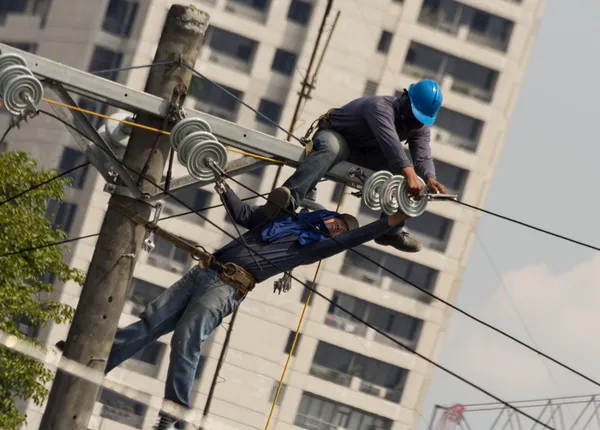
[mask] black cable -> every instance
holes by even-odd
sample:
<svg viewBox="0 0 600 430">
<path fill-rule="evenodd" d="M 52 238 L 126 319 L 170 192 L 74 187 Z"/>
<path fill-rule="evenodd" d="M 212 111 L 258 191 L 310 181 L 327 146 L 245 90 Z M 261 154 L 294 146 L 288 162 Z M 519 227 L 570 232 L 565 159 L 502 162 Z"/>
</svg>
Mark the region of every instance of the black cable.
<svg viewBox="0 0 600 430">
<path fill-rule="evenodd" d="M 5 131 L 0 139 L 0 145 L 3 144 L 6 138 L 10 132 L 15 126 L 14 122 L 13 124 L 12 122 Z"/>
<path fill-rule="evenodd" d="M 326 236 L 348 250 L 362 257 L 376 266 L 381 269 L 431 297 L 439 301 L 454 310 L 474 321 L 494 331 L 528 349 L 536 353 L 569 371 L 600 387 L 600 383 L 578 371 L 546 354 L 520 340 L 498 328 L 476 317 L 456 306 L 430 292 L 387 268 L 360 252 L 343 244 L 338 240 L 327 233 L 320 230 L 299 217 L 296 213 L 280 206 L 278 207 L 294 217 L 315 231 Z M 256 193 L 255 191 L 223 172 L 224 176 L 251 192 Z"/>
<path fill-rule="evenodd" d="M 4 254 L 0 254 L 0 258 L 6 257 L 18 254 L 53 246 L 57 246 L 65 243 L 79 241 L 87 238 L 99 236 L 101 233 L 96 233 L 69 239 L 67 241 L 63 240 L 57 242 L 53 242 L 37 246 L 14 251 Z M 176 214 L 160 218 L 158 221 L 163 221 L 192 214 L 196 211 L 189 211 L 180 214 Z M 198 209 L 197 212 L 202 212 L 218 208 L 223 207 L 223 204 L 218 204 Z M 240 201 L 246 201 L 258 198 L 255 196 L 245 198 Z M 268 194 L 264 194 L 265 197 Z"/>
<path fill-rule="evenodd" d="M 109 69 L 88 72 L 95 75 L 117 72 L 133 70 L 139 69 L 150 68 L 157 66 L 166 65 L 172 65 L 178 62 L 172 60 L 170 61 L 166 61 L 143 65 L 125 67 Z"/>
<path fill-rule="evenodd" d="M 184 62 L 183 64 L 194 73 L 211 84 L 215 86 L 233 98 L 238 102 L 254 112 L 255 113 L 260 116 L 279 129 L 292 137 L 297 141 L 304 146 L 304 144 L 302 140 L 291 133 L 267 116 L 261 112 L 258 111 L 223 87 L 207 77 L 198 71 L 192 66 Z"/>
<path fill-rule="evenodd" d="M 88 162 L 81 164 L 48 179 L 47 180 L 32 186 L 29 188 L 15 195 L 8 198 L 0 203 L 0 207 L 1 206 L 22 196 L 38 188 L 48 184 L 60 178 L 73 172 L 74 171 L 89 165 L 92 163 Z"/>
<path fill-rule="evenodd" d="M 555 237 L 596 251 L 600 251 L 600 247 L 588 244 L 575 239 L 570 238 L 566 236 L 555 233 L 515 219 L 466 203 L 458 200 L 453 200 L 457 203 L 464 206 L 481 212 L 490 215 L 531 229 Z"/>
<path fill-rule="evenodd" d="M 436 367 L 503 404 L 509 408 L 550 430 L 555 430 L 532 416 L 522 411 L 505 401 L 499 398 L 481 387 L 439 364 L 421 354 L 364 320 L 333 301 L 294 276 L 290 274 L 291 278 L 324 299 L 333 306 L 337 308 L 394 343 L 410 352 Z M 146 177 L 142 178 L 169 196 L 180 204 L 196 214 L 204 220 L 242 246 L 244 246 L 244 242 L 234 236 L 210 220 L 199 212 L 194 210 L 184 202 L 165 190 L 158 184 Z M 286 271 L 264 256 L 260 253 L 247 248 L 248 252 L 253 252 L 267 263 L 283 273 Z M 106 154 L 112 158 L 134 174 L 141 176 L 138 172 L 128 166 L 112 154 L 106 151 Z M 87 138 L 84 133 L 73 127 L 77 131 Z M 251 190 L 253 193 L 257 194 L 255 191 Z"/>
</svg>

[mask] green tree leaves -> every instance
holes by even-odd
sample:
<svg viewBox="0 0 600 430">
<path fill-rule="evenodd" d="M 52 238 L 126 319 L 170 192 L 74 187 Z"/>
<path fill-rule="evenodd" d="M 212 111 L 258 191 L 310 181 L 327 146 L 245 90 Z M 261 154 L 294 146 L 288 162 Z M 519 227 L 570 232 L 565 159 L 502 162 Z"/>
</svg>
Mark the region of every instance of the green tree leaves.
<svg viewBox="0 0 600 430">
<path fill-rule="evenodd" d="M 43 327 L 50 323 L 67 323 L 71 321 L 74 311 L 71 307 L 55 300 L 52 294 L 54 290 L 51 281 L 52 277 L 64 282 L 73 281 L 82 286 L 84 279 L 84 272 L 70 268 L 63 261 L 64 246 L 53 246 L 0 258 L 0 329 L 43 348 L 38 339 L 26 336 L 19 329 L 18 320 L 26 320 L 33 327 Z M 10 202 L 1 204 L 7 199 L 55 176 L 56 172 L 39 168 L 35 160 L 23 152 L 0 152 L 0 254 L 43 245 L 65 239 L 66 233 L 60 230 L 54 230 L 46 215 L 49 200 L 63 201 L 65 185 L 69 182 L 69 178 L 60 178 L 23 195 Z M 52 380 L 52 373 L 42 364 L 31 358 L 13 352 L 0 345 L 0 429 L 15 430 L 27 420 L 18 408 L 19 401 L 33 400 L 37 405 L 41 405 L 49 393 L 45 386 Z"/>
</svg>

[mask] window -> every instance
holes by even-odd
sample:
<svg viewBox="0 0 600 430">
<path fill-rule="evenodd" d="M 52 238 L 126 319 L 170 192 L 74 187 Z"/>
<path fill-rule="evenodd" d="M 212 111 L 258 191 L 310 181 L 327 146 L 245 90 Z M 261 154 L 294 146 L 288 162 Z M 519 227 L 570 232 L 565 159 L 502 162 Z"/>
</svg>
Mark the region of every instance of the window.
<svg viewBox="0 0 600 430">
<path fill-rule="evenodd" d="M 191 263 L 191 256 L 183 249 L 176 246 L 162 237 L 155 235 L 154 238 L 155 248 L 153 252 L 149 254 L 147 258 L 148 264 L 152 265 L 156 267 L 176 273 L 182 272 L 188 269 Z"/>
<path fill-rule="evenodd" d="M 425 212 L 422 215 L 407 222 L 406 229 L 410 231 L 415 237 L 423 243 L 423 245 L 439 252 L 445 252 L 451 229 L 453 225 L 453 221 L 430 212 Z"/>
<path fill-rule="evenodd" d="M 227 67 L 232 67 L 245 72 L 249 72 L 252 66 L 254 55 L 258 45 L 257 41 L 248 38 L 240 35 L 214 26 L 210 26 L 204 39 L 202 44 L 208 44 L 212 52 L 209 60 L 221 64 Z"/>
<path fill-rule="evenodd" d="M 106 115 L 108 111 L 108 105 L 95 100 L 85 98 L 81 96 L 79 103 L 80 108 L 101 114 Z M 98 116 L 85 113 L 84 114 L 94 128 L 98 129 L 102 124 L 103 119 Z"/>
<path fill-rule="evenodd" d="M 366 83 L 365 88 L 363 94 L 364 97 L 375 96 L 377 91 L 378 83 L 373 81 L 368 80 Z"/>
<path fill-rule="evenodd" d="M 476 151 L 482 131 L 484 123 L 480 120 L 450 109 L 442 107 L 439 112 L 434 126 L 432 130 L 432 142 L 438 142 L 450 145 L 472 152 Z"/>
<path fill-rule="evenodd" d="M 87 158 L 84 153 L 76 149 L 69 147 L 65 147 L 59 165 L 59 172 L 61 173 L 87 162 Z M 67 175 L 71 180 L 71 187 L 78 189 L 82 189 L 84 186 L 87 173 L 89 166 L 86 166 L 75 170 Z"/>
<path fill-rule="evenodd" d="M 290 7 L 288 11 L 287 19 L 295 22 L 302 25 L 306 25 L 310 21 L 312 13 L 313 5 L 307 1 L 299 0 L 292 0 Z"/>
<path fill-rule="evenodd" d="M 158 375 L 160 363 L 165 352 L 166 348 L 166 344 L 156 341 L 155 341 L 132 356 L 132 360 L 128 360 L 122 363 L 121 367 L 133 371 L 153 378 Z"/>
<path fill-rule="evenodd" d="M 419 338 L 423 321 L 419 319 L 366 301 L 347 294 L 336 291 L 334 295 L 325 320 L 326 325 L 360 336 L 365 336 L 367 327 L 338 308 L 334 304 L 344 308 L 359 318 L 368 322 L 380 330 L 410 347 L 416 345 Z M 377 332 L 374 339 L 380 343 L 396 347 L 398 346 Z"/>
<path fill-rule="evenodd" d="M 285 393 L 286 388 L 286 384 L 282 384 L 281 388 L 279 392 L 279 396 L 277 397 L 277 401 L 276 406 L 280 406 L 283 400 Z M 273 403 L 275 399 L 276 393 L 277 395 L 277 390 L 279 386 L 279 382 L 275 382 L 272 389 L 269 400 L 269 403 Z"/>
<path fill-rule="evenodd" d="M 106 70 L 115 69 L 121 67 L 122 57 L 121 53 L 97 46 L 95 49 L 88 69 L 90 73 L 95 73 Z M 102 77 L 115 81 L 117 81 L 119 76 L 119 71 L 111 71 L 113 72 L 102 73 Z"/>
<path fill-rule="evenodd" d="M 232 2 L 245 5 L 261 11 L 265 11 L 267 8 L 268 4 L 268 0 L 228 0 Z"/>
<path fill-rule="evenodd" d="M 49 199 L 46 215 L 50 221 L 53 229 L 60 229 L 68 234 L 69 234 L 77 208 L 76 204 L 68 202 L 58 202 L 53 199 Z"/>
<path fill-rule="evenodd" d="M 212 198 L 213 193 L 205 189 L 189 187 L 180 191 L 173 193 L 176 198 L 184 203 L 183 205 L 172 197 L 168 197 L 164 199 L 165 205 L 163 209 L 163 213 L 174 214 L 179 214 L 189 212 L 188 206 L 189 207 L 194 210 L 199 210 L 208 207 Z M 193 214 L 191 214 L 190 220 L 194 219 L 193 222 L 201 225 L 204 223 L 204 219 Z"/>
<path fill-rule="evenodd" d="M 2 43 L 13 47 L 20 50 L 35 54 L 37 50 L 38 45 L 35 43 L 31 43 L 21 42 L 23 43 L 15 42 L 3 41 Z"/>
<path fill-rule="evenodd" d="M 446 76 L 454 77 L 451 90 L 487 103 L 491 102 L 498 77 L 498 72 L 477 64 L 445 53 L 415 42 L 411 42 L 402 71 L 407 74 L 419 79 L 433 79 L 439 81 Z"/>
<path fill-rule="evenodd" d="M 337 384 L 345 386 L 351 386 L 353 376 L 362 379 L 359 391 L 376 396 L 383 394 L 387 400 L 399 402 L 408 373 L 406 369 L 324 342 L 320 341 L 317 347 L 310 370 L 310 374 Z"/>
<path fill-rule="evenodd" d="M 325 398 L 308 392 L 303 392 L 294 423 L 297 426 L 308 429 L 329 430 L 337 429 L 360 430 L 391 430 L 393 422 L 392 420 L 340 403 Z"/>
<path fill-rule="evenodd" d="M 234 122 L 237 118 L 239 107 L 239 101 L 235 99 L 242 99 L 244 93 L 233 88 L 220 84 L 220 88 L 212 83 L 207 81 L 203 81 L 199 77 L 193 76 L 188 94 L 199 101 L 196 108 L 209 114 Z M 228 95 L 223 89 L 230 93 Z"/>
<path fill-rule="evenodd" d="M 436 175 L 438 180 L 447 187 L 450 194 L 460 194 L 463 190 L 468 175 L 468 171 L 448 163 L 436 159 L 435 162 Z"/>
<path fill-rule="evenodd" d="M 288 76 L 292 76 L 294 72 L 296 66 L 297 56 L 295 53 L 289 52 L 281 49 L 277 49 L 273 61 L 271 68 L 276 71 L 283 74 Z"/>
<path fill-rule="evenodd" d="M 315 295 L 314 291 L 311 295 L 310 292 L 311 293 L 312 290 L 303 287 L 303 289 L 301 294 L 300 303 L 305 304 L 308 298 L 309 294 L 310 294 L 310 299 L 309 302 L 308 306 L 311 306 L 313 302 Z M 318 284 L 315 284 L 313 288 L 316 291 L 318 287 Z"/>
<path fill-rule="evenodd" d="M 340 274 L 372 285 L 381 286 L 385 278 L 390 279 L 390 290 L 399 294 L 427 303 L 431 300 L 431 297 L 411 286 L 399 278 L 390 274 L 354 252 L 346 251 L 343 264 Z M 357 252 L 366 256 L 385 267 L 389 268 L 392 272 L 428 291 L 432 292 L 439 272 L 431 268 L 367 246 L 362 245 L 355 248 Z"/>
<path fill-rule="evenodd" d="M 391 43 L 393 35 L 392 33 L 387 31 L 383 30 L 381 34 L 377 49 L 380 52 L 384 53 L 388 53 Z"/>
<path fill-rule="evenodd" d="M 134 23 L 139 5 L 137 0 L 110 0 L 102 26 L 103 30 L 115 35 L 125 37 L 129 37 Z"/>
<path fill-rule="evenodd" d="M 98 401 L 103 405 L 100 415 L 105 418 L 130 426 L 137 429 L 141 429 L 147 410 L 147 406 L 142 403 L 105 388 L 101 388 Z"/>
<path fill-rule="evenodd" d="M 297 332 L 290 332 L 284 351 L 287 354 L 289 354 L 292 348 L 292 347 L 296 333 Z M 294 348 L 294 353 L 293 351 L 292 356 L 295 356 L 299 348 L 302 334 L 299 334 Z"/>
<path fill-rule="evenodd" d="M 282 105 L 265 99 L 261 99 L 260 104 L 258 110 L 262 115 L 256 114 L 256 121 L 263 123 L 271 124 L 268 120 L 263 117 L 265 116 L 275 123 L 278 124 L 281 117 L 282 111 Z"/>
<path fill-rule="evenodd" d="M 38 338 L 40 330 L 40 324 L 33 325 L 27 316 L 23 316 L 17 320 L 17 329 L 24 335 L 31 338 Z"/>
<path fill-rule="evenodd" d="M 133 278 L 130 286 L 127 292 L 126 298 L 133 303 L 134 306 L 132 314 L 139 316 L 146 306 L 166 290 L 160 286 L 137 278 Z"/>
</svg>

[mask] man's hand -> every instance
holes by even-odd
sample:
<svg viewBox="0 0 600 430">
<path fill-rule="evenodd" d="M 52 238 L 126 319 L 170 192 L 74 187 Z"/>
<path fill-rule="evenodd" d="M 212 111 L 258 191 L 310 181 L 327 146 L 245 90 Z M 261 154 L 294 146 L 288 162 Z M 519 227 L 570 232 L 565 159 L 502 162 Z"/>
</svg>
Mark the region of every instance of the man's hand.
<svg viewBox="0 0 600 430">
<path fill-rule="evenodd" d="M 423 183 L 419 180 L 413 167 L 408 167 L 402 170 L 405 177 L 407 185 L 407 189 L 410 195 L 414 197 L 420 197 L 423 195 L 425 187 L 424 187 Z"/>
<path fill-rule="evenodd" d="M 448 194 L 447 188 L 435 179 L 431 178 L 427 180 L 427 186 L 429 190 L 430 191 L 435 193 Z"/>
</svg>

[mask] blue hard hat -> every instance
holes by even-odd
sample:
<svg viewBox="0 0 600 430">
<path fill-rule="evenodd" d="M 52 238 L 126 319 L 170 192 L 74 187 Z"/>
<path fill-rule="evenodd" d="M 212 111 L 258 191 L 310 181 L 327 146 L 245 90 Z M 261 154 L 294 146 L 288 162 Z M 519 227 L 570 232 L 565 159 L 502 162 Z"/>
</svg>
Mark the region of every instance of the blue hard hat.
<svg viewBox="0 0 600 430">
<path fill-rule="evenodd" d="M 411 102 L 412 111 L 417 120 L 426 125 L 432 125 L 435 121 L 439 110 L 442 104 L 443 98 L 441 89 L 438 83 L 429 79 L 425 79 L 409 86 L 408 91 L 408 95 Z"/>
</svg>

